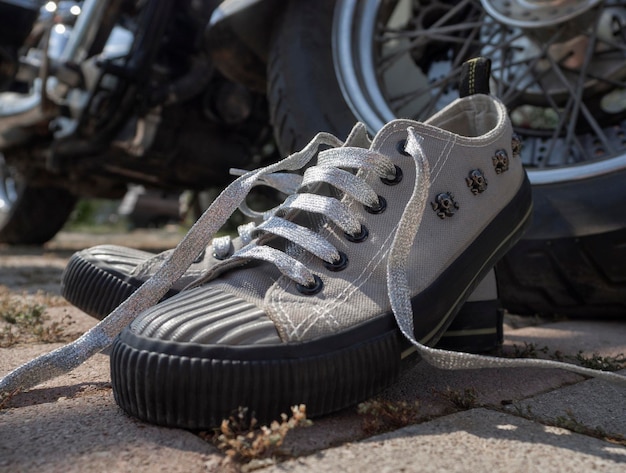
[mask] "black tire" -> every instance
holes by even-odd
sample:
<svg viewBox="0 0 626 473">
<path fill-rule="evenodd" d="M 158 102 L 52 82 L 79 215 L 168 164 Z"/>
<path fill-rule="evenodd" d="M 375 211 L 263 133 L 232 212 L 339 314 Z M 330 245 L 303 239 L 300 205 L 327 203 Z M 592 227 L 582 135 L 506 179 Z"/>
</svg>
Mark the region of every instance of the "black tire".
<svg viewBox="0 0 626 473">
<path fill-rule="evenodd" d="M 524 315 L 536 314 L 545 315 L 556 315 L 579 318 L 608 318 L 623 317 L 626 313 L 626 209 L 626 188 L 623 184 L 626 178 L 626 172 L 622 171 L 577 182 L 533 187 L 534 209 L 534 221 L 529 233 L 505 257 L 497 267 L 500 296 L 509 312 Z"/>
<path fill-rule="evenodd" d="M 497 268 L 501 298 L 505 307 L 511 312 L 522 315 L 538 314 L 546 316 L 561 315 L 573 317 L 622 317 L 626 314 L 626 199 L 626 170 L 615 168 L 573 181 L 533 185 L 533 194 L 535 203 L 534 222 L 528 234 L 504 259 Z M 356 119 L 342 93 L 333 61 L 332 29 L 335 0 L 321 0 L 316 2 L 291 1 L 276 25 L 269 52 L 268 93 L 271 115 L 280 149 L 284 153 L 302 148 L 317 131 L 328 131 L 344 138 Z"/>
<path fill-rule="evenodd" d="M 19 189 L 16 196 L 8 205 L 8 211 L 0 213 L 0 243 L 36 245 L 42 244 L 53 238 L 66 222 L 72 211 L 78 198 L 63 189 L 44 187 L 33 187 L 26 184 Z"/>
<path fill-rule="evenodd" d="M 317 133 L 324 130 L 344 139 L 354 124 L 355 119 L 345 102 L 333 71 L 333 60 L 330 51 L 330 42 L 334 2 L 326 0 L 311 2 L 291 1 L 288 5 L 271 41 L 268 70 L 268 98 L 270 106 L 270 116 L 279 150 L 283 156 L 301 149 Z"/>
</svg>

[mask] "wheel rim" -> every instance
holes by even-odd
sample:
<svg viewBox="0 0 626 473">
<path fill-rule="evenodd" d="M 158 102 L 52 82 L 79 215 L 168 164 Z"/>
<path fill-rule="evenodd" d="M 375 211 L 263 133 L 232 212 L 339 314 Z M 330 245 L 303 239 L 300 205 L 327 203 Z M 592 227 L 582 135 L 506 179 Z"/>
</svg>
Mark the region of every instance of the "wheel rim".
<svg viewBox="0 0 626 473">
<path fill-rule="evenodd" d="M 465 0 L 461 1 L 377 0 L 340 0 L 337 5 L 333 24 L 333 54 L 335 69 L 344 98 L 357 118 L 375 132 L 391 119 L 400 116 L 423 120 L 458 97 L 457 83 L 462 61 L 481 55 L 492 59 L 492 90 L 509 108 L 514 127 L 524 140 L 522 158 L 533 184 L 548 184 L 585 179 L 626 169 L 626 1 L 538 0 Z"/>
<path fill-rule="evenodd" d="M 14 171 L 6 162 L 3 154 L 0 152 L 0 228 L 4 225 L 18 197 L 18 185 Z"/>
</svg>

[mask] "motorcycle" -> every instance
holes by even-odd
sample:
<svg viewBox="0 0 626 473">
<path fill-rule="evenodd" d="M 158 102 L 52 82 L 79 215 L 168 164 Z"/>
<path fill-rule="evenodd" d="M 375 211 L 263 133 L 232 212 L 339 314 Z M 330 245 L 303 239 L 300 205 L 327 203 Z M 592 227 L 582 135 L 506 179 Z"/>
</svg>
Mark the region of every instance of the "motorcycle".
<svg viewBox="0 0 626 473">
<path fill-rule="evenodd" d="M 534 190 L 534 223 L 528 234 L 497 267 L 500 294 L 506 308 L 517 314 L 560 315 L 570 317 L 616 317 L 626 315 L 626 24 L 626 2 L 589 0 L 530 1 L 526 0 L 319 0 L 315 2 L 225 1 L 210 21 L 214 36 L 238 38 L 238 50 L 247 50 L 246 64 L 263 63 L 242 72 L 244 54 L 233 55 L 217 64 L 228 77 L 252 87 L 265 80 L 272 123 L 282 154 L 300 148 L 318 129 L 345 136 L 355 119 L 364 122 L 373 133 L 394 117 L 426 118 L 458 96 L 458 78 L 462 61 L 479 55 L 492 58 L 492 91 L 507 104 L 516 131 L 523 139 L 522 157 Z"/>
<path fill-rule="evenodd" d="M 228 79 L 216 69 L 204 46 L 204 30 L 211 14 L 219 2 L 186 0 L 176 2 L 112 0 L 86 0 L 82 2 L 48 2 L 44 5 L 32 0 L 5 0 L 0 3 L 0 19 L 12 18 L 17 26 L 0 32 L 0 99 L 0 243 L 19 244 L 40 244 L 52 238 L 65 223 L 79 197 L 122 198 L 131 184 L 172 192 L 197 191 L 227 184 L 231 179 L 229 168 L 243 168 L 276 159 L 265 96 Z"/>
<path fill-rule="evenodd" d="M 111 0 L 107 2 L 85 1 L 74 29 L 90 31 L 68 55 L 37 68 L 45 119 L 17 127 L 6 127 L 7 117 L 0 107 L 0 136 L 28 136 L 10 147 L 0 142 L 6 161 L 27 183 L 22 198 L 45 188 L 44 206 L 48 221 L 60 208 L 64 198 L 117 189 L 129 182 L 196 188 L 214 182 L 239 160 L 262 161 L 272 133 L 281 155 L 301 148 L 319 130 L 345 136 L 356 120 L 363 121 L 373 133 L 393 117 L 425 118 L 457 97 L 460 65 L 470 57 L 485 56 L 492 58 L 492 91 L 507 104 L 516 131 L 524 140 L 522 156 L 534 189 L 534 224 L 525 238 L 496 267 L 501 298 L 506 308 L 517 314 L 562 315 L 572 317 L 616 317 L 626 315 L 626 188 L 622 184 L 626 168 L 626 1 L 585 0 L 320 0 L 314 1 L 245 0 L 165 2 Z M 127 51 L 106 56 L 104 45 L 115 27 L 128 31 Z M 235 153 L 228 148 L 243 136 L 247 153 Z M 10 219 L 0 227 L 0 239 L 8 241 Z M 55 224 L 39 240 L 51 237 L 59 227 Z M 212 142 L 207 136 L 215 129 L 223 130 Z M 32 228 L 17 234 L 22 239 L 36 231 Z M 176 87 L 174 104 L 166 91 Z"/>
</svg>

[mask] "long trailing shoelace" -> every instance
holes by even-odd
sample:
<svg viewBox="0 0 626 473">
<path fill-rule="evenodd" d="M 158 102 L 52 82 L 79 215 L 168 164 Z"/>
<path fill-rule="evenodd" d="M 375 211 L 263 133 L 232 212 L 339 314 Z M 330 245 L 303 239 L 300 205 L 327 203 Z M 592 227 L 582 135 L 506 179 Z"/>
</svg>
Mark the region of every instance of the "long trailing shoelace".
<svg viewBox="0 0 626 473">
<path fill-rule="evenodd" d="M 600 378 L 626 387 L 626 376 L 617 373 L 592 369 L 576 365 L 551 360 L 537 359 L 519 359 L 503 358 L 437 349 L 419 343 L 414 337 L 413 322 L 413 314 L 410 298 L 410 293 L 406 263 L 411 246 L 419 229 L 420 224 L 428 199 L 428 190 L 430 183 L 430 171 L 428 161 L 424 155 L 421 145 L 422 138 L 409 128 L 406 150 L 414 159 L 417 172 L 417 182 L 398 225 L 387 261 L 387 276 L 388 294 L 396 322 L 404 336 L 415 346 L 422 359 L 435 367 L 448 370 L 515 367 L 534 368 L 554 368 L 567 370 L 586 376 Z"/>
<path fill-rule="evenodd" d="M 259 179 L 266 175 L 280 171 L 302 169 L 316 155 L 320 144 L 334 147 L 319 153 L 317 165 L 306 171 L 301 185 L 305 192 L 288 197 L 272 216 L 258 227 L 258 231 L 280 236 L 332 264 L 341 256 L 335 247 L 316 232 L 283 217 L 293 210 L 302 210 L 319 214 L 328 219 L 349 235 L 359 234 L 362 222 L 336 197 L 306 193 L 308 187 L 320 183 L 328 184 L 366 206 L 377 206 L 378 196 L 364 180 L 346 169 L 362 170 L 387 178 L 394 176 L 395 168 L 389 159 L 371 150 L 346 147 L 338 148 L 342 143 L 332 135 L 320 133 L 305 149 L 273 165 L 245 174 L 224 190 L 190 230 L 156 274 L 106 318 L 74 342 L 24 364 L 0 380 L 0 390 L 9 392 L 28 388 L 71 370 L 112 343 L 116 335 L 142 311 L 157 303 L 174 281 L 181 277 L 193 261 L 207 245 L 215 231 L 220 228 Z M 626 386 L 626 376 L 550 360 L 500 358 L 436 349 L 421 344 L 414 337 L 410 290 L 406 265 L 408 254 L 418 231 L 427 202 L 430 184 L 430 168 L 421 146 L 421 137 L 409 127 L 406 151 L 413 157 L 416 170 L 416 183 L 397 228 L 388 257 L 387 268 L 388 297 L 399 329 L 428 363 L 443 369 L 461 369 L 517 367 L 560 368 Z M 205 279 L 212 278 L 236 259 L 258 259 L 272 263 L 286 276 L 306 288 L 316 284 L 316 276 L 294 256 L 273 247 L 252 244 L 241 249 L 229 259 L 208 273 Z"/>
<path fill-rule="evenodd" d="M 159 270 L 143 284 L 136 291 L 105 318 L 73 342 L 34 359 L 20 366 L 0 379 L 0 392 L 11 394 L 18 391 L 28 389 L 72 370 L 97 353 L 111 345 L 118 334 L 139 314 L 157 303 L 167 292 L 174 282 L 181 278 L 190 266 L 205 249 L 211 241 L 216 232 L 222 227 L 230 216 L 262 178 L 272 173 L 301 170 L 316 156 L 320 146 L 341 147 L 344 143 L 330 133 L 318 133 L 304 149 L 268 166 L 244 174 L 224 189 L 191 228 L 177 246 L 165 260 Z"/>
</svg>

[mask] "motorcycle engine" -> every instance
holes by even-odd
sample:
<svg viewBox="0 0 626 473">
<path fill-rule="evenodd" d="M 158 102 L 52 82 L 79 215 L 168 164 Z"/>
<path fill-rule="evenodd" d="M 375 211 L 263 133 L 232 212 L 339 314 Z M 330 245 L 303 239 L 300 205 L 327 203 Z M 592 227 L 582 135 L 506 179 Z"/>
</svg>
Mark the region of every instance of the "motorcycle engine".
<svg viewBox="0 0 626 473">
<path fill-rule="evenodd" d="M 203 31 L 218 1 L 143 2 L 86 0 L 82 2 L 64 2 L 80 8 L 77 18 L 60 21 L 56 11 L 52 24 L 39 12 L 39 21 L 48 35 L 26 53 L 22 62 L 35 66 L 26 69 L 25 78 L 32 84 L 28 93 L 3 100 L 9 107 L 0 127 L 0 148 L 6 149 L 36 142 L 15 164 L 36 179 L 35 166 L 45 166 L 45 174 L 66 176 L 70 191 L 80 194 L 105 194 L 108 188 L 134 183 L 174 190 L 199 189 L 226 184 L 232 179 L 228 172 L 231 167 L 244 168 L 274 157 L 275 150 L 264 96 L 226 78 L 214 68 L 202 40 Z"/>
</svg>

